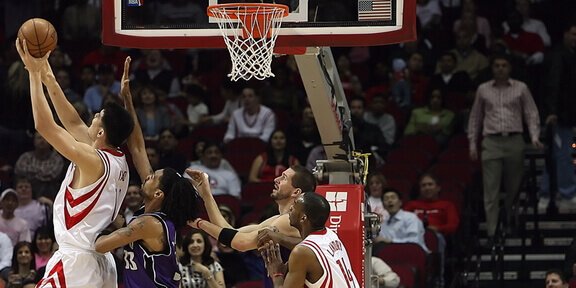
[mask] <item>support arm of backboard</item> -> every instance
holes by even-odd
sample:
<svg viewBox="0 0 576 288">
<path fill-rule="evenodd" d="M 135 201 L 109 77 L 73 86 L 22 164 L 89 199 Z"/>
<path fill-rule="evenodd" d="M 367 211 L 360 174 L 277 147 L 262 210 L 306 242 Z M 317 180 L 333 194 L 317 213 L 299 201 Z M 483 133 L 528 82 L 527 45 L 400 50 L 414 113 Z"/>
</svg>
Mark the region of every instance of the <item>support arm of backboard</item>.
<svg viewBox="0 0 576 288">
<path fill-rule="evenodd" d="M 329 47 L 308 47 L 305 54 L 295 56 L 299 71 L 318 127 L 323 145 L 327 156 L 327 161 L 322 161 L 325 173 L 330 175 L 330 183 L 354 183 L 353 178 L 355 174 L 355 166 L 351 161 L 354 148 L 350 111 L 345 96 L 333 56 Z"/>
</svg>

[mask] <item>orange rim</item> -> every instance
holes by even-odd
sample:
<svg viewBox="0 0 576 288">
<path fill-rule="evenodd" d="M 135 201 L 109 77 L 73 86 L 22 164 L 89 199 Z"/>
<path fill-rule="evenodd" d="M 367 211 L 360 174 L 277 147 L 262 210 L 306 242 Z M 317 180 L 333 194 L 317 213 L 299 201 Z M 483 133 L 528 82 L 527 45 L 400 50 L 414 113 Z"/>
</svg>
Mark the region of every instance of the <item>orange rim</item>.
<svg viewBox="0 0 576 288">
<path fill-rule="evenodd" d="M 235 19 L 239 8 L 244 8 L 242 13 L 252 13 L 261 14 L 272 11 L 279 10 L 283 10 L 282 17 L 287 17 L 289 14 L 289 10 L 288 6 L 282 4 L 260 3 L 229 3 L 225 4 L 221 4 L 213 5 L 207 7 L 207 16 L 219 18 L 221 17 L 212 10 L 219 10 L 225 14 L 227 14 L 231 19 Z"/>
</svg>

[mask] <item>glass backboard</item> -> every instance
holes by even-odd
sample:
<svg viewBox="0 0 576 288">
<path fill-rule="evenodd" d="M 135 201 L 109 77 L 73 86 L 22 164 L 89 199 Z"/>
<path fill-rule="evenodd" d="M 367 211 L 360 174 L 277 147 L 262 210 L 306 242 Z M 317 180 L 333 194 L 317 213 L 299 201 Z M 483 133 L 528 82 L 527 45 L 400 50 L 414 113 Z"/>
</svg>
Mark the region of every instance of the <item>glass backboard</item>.
<svg viewBox="0 0 576 288">
<path fill-rule="evenodd" d="M 416 34 L 415 0 L 278 0 L 264 2 L 269 3 L 286 4 L 291 12 L 284 20 L 276 43 L 278 47 L 348 46 L 374 46 L 415 40 Z M 262 1 L 221 0 L 105 0 L 102 5 L 103 13 L 103 42 L 108 45 L 138 48 L 157 48 L 161 49 L 178 48 L 224 48 L 225 45 L 215 19 L 207 16 L 206 9 L 209 5 L 243 2 L 251 2 L 258 3 Z"/>
</svg>

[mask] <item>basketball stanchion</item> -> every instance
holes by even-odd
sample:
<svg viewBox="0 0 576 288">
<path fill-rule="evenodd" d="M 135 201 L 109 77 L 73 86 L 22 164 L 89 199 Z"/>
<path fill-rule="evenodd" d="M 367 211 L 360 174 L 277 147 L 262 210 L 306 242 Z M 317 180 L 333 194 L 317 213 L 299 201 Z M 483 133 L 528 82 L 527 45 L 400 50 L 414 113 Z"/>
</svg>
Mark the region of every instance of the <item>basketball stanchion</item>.
<svg viewBox="0 0 576 288">
<path fill-rule="evenodd" d="M 232 71 L 228 75 L 234 82 L 240 79 L 249 80 L 254 77 L 259 80 L 274 76 L 271 70 L 271 64 L 275 44 L 283 18 L 289 15 L 288 6 L 279 4 L 255 3 L 232 3 L 208 6 L 207 10 L 208 16 L 216 18 L 225 43 L 228 49 L 232 63 Z"/>
</svg>

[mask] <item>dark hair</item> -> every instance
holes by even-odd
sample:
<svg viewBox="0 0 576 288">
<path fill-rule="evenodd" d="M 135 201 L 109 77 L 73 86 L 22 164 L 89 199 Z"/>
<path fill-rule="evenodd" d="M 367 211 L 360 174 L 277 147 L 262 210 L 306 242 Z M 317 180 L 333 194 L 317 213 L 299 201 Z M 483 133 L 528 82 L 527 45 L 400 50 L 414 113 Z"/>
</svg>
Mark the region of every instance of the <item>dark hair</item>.
<svg viewBox="0 0 576 288">
<path fill-rule="evenodd" d="M 23 247 L 26 246 L 28 247 L 31 253 L 31 258 L 30 269 L 32 270 L 36 270 L 35 259 L 33 252 L 33 244 L 27 241 L 21 241 L 15 244 L 13 248 L 12 264 L 11 268 L 13 273 L 17 274 L 20 273 L 19 268 L 18 259 L 17 261 L 18 250 Z"/>
<path fill-rule="evenodd" d="M 304 192 L 315 192 L 316 186 L 316 179 L 314 175 L 307 169 L 303 166 L 299 165 L 294 165 L 290 167 L 295 173 L 291 180 L 293 188 L 300 188 Z"/>
<path fill-rule="evenodd" d="M 202 153 L 204 154 L 206 150 L 212 147 L 217 147 L 222 154 L 224 153 L 224 148 L 220 142 L 218 142 L 210 140 L 207 140 L 206 139 L 204 148 L 202 149 Z"/>
<path fill-rule="evenodd" d="M 159 182 L 159 188 L 164 194 L 164 198 L 161 209 L 174 224 L 176 229 L 178 230 L 185 225 L 187 221 L 195 218 L 197 209 L 198 195 L 191 182 L 187 179 L 183 177 L 172 168 L 164 168 L 162 177 Z"/>
<path fill-rule="evenodd" d="M 201 257 L 202 259 L 202 264 L 206 266 L 214 263 L 214 259 L 211 257 L 212 249 L 212 244 L 208 236 L 204 231 L 197 229 L 192 228 L 184 237 L 182 240 L 182 249 L 184 253 L 182 257 L 179 259 L 181 264 L 185 265 L 189 264 L 191 259 L 191 255 L 187 247 L 192 243 L 191 237 L 195 234 L 200 234 L 204 241 L 204 250 Z"/>
<path fill-rule="evenodd" d="M 302 208 L 304 213 L 311 224 L 314 230 L 318 230 L 324 228 L 330 213 L 330 206 L 327 200 L 322 196 L 316 193 L 304 193 L 302 197 L 303 197 Z"/>
<path fill-rule="evenodd" d="M 440 56 L 440 58 L 443 58 L 445 56 L 451 57 L 456 63 L 458 61 L 457 58 L 457 57 L 455 53 L 451 51 L 444 51 Z"/>
<path fill-rule="evenodd" d="M 282 165 L 285 167 L 289 167 L 290 165 L 289 161 L 290 157 L 290 154 L 288 149 L 287 134 L 283 129 L 276 129 L 271 133 L 267 143 L 267 164 L 271 166 Z M 286 144 L 283 150 L 283 154 L 282 158 L 279 163 L 274 155 L 274 151 L 272 146 L 271 143 L 273 137 L 277 132 L 281 132 L 283 133 L 285 138 L 286 138 Z"/>
<path fill-rule="evenodd" d="M 507 61 L 510 66 L 512 63 L 510 56 L 504 53 L 494 53 L 490 58 L 490 65 L 492 66 L 495 62 L 497 60 L 503 60 Z"/>
<path fill-rule="evenodd" d="M 32 252 L 36 254 L 39 253 L 36 241 L 41 238 L 41 239 L 45 239 L 48 238 L 52 240 L 54 245 L 56 242 L 53 225 L 52 227 L 47 225 L 46 226 L 42 226 L 38 228 L 35 232 L 34 237 L 32 240 Z"/>
<path fill-rule="evenodd" d="M 388 187 L 384 189 L 383 192 L 382 196 L 384 197 L 384 195 L 388 193 L 392 193 L 396 194 L 399 199 L 402 200 L 402 196 L 400 192 L 396 189 L 392 187 Z"/>
<path fill-rule="evenodd" d="M 132 132 L 134 127 L 134 123 L 132 117 L 128 111 L 116 103 L 110 102 L 105 104 L 103 109 L 105 112 L 102 118 L 103 127 L 106 133 L 107 137 L 107 143 L 115 147 L 120 147 L 127 139 Z"/>
<path fill-rule="evenodd" d="M 560 278 L 563 284 L 568 283 L 569 281 L 569 280 L 566 276 L 566 275 L 562 270 L 558 269 L 551 269 L 547 271 L 545 275 L 545 279 L 549 276 L 547 275 L 556 274 L 560 277 Z"/>
<path fill-rule="evenodd" d="M 439 181 L 438 176 L 437 178 L 434 174 L 427 172 L 423 174 L 418 178 L 418 183 L 422 182 L 423 178 L 428 177 L 432 179 L 437 184 L 439 184 Z"/>
<path fill-rule="evenodd" d="M 191 85 L 184 85 L 182 91 L 183 92 L 187 95 L 185 96 L 195 96 L 203 100 L 204 100 L 206 96 L 206 92 L 205 89 L 198 85 L 194 84 L 189 84 Z"/>
</svg>

